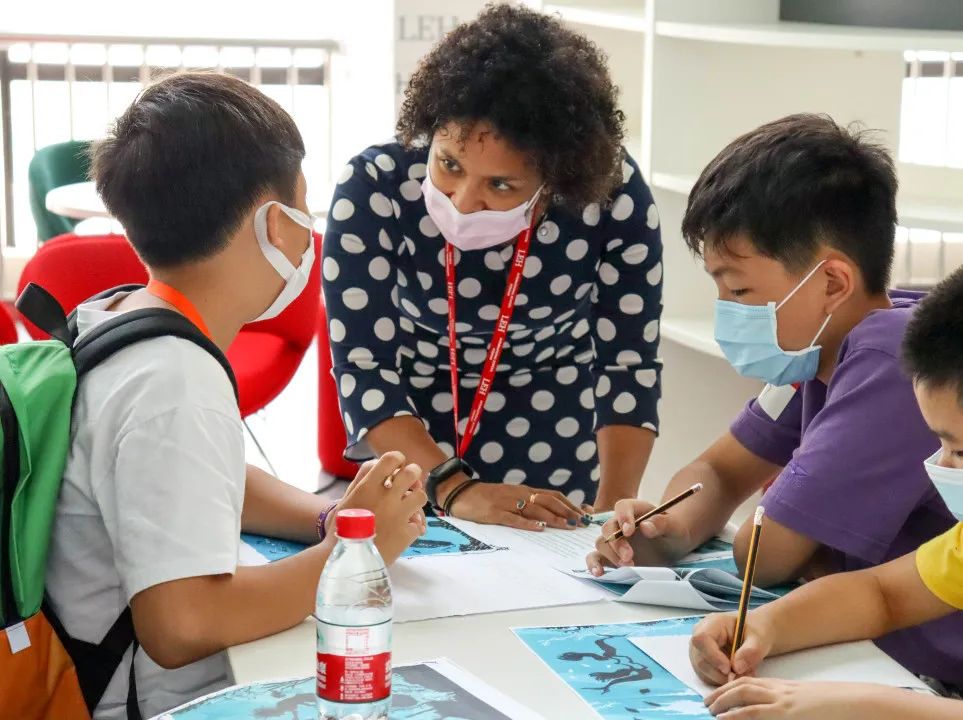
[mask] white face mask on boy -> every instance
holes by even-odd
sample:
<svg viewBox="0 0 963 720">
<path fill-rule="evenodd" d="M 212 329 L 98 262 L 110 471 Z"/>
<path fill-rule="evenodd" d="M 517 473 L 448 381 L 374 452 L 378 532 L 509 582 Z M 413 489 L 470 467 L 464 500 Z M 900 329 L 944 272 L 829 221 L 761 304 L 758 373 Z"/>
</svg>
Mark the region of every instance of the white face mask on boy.
<svg viewBox="0 0 963 720">
<path fill-rule="evenodd" d="M 313 225 L 311 217 L 298 209 L 289 207 L 277 201 L 269 201 L 257 209 L 254 218 L 254 228 L 259 247 L 267 260 L 285 281 L 285 285 L 273 303 L 252 322 L 272 319 L 281 314 L 303 291 L 307 284 L 315 258 L 313 235 Z M 270 243 L 267 232 L 267 212 L 272 205 L 278 205 L 285 214 L 307 230 L 307 247 L 302 255 L 299 266 L 295 267 L 279 249 Z"/>
</svg>

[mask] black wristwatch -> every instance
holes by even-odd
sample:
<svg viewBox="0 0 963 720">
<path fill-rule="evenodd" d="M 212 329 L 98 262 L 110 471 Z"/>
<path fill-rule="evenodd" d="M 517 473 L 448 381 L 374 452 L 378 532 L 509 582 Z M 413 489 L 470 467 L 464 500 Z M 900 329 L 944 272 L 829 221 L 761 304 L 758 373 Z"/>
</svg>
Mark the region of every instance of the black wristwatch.
<svg viewBox="0 0 963 720">
<path fill-rule="evenodd" d="M 452 457 L 437 466 L 428 473 L 425 490 L 429 504 L 436 513 L 443 510 L 437 499 L 437 489 L 439 484 L 462 472 L 470 479 L 474 476 L 474 471 L 468 463 L 459 457 Z"/>
</svg>

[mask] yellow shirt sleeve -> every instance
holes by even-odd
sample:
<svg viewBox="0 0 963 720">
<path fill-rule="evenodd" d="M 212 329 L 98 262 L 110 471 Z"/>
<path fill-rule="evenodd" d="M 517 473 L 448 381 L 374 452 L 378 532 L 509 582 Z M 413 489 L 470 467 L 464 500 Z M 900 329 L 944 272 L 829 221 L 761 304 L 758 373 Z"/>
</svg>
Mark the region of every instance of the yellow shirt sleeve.
<svg viewBox="0 0 963 720">
<path fill-rule="evenodd" d="M 924 583 L 931 592 L 946 603 L 958 609 L 963 609 L 963 523 L 959 523 L 943 534 L 933 539 L 919 548 L 916 555 L 917 568 Z"/>
</svg>

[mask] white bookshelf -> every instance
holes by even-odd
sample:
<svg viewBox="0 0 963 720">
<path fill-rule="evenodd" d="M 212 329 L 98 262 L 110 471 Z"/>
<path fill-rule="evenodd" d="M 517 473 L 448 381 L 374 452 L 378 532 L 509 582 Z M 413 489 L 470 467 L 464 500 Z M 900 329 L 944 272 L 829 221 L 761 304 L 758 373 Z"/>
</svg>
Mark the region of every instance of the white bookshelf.
<svg viewBox="0 0 963 720">
<path fill-rule="evenodd" d="M 644 3 L 628 1 L 622 2 L 606 2 L 602 0 L 594 3 L 571 3 L 559 2 L 547 3 L 542 8 L 546 12 L 559 14 L 566 22 L 587 26 L 636 33 L 643 33 L 647 31 L 647 26 Z"/>
<path fill-rule="evenodd" d="M 960 33 L 949 31 L 913 31 L 885 28 L 869 28 L 841 27 L 811 23 L 787 22 L 738 23 L 730 22 L 706 23 L 662 21 L 655 24 L 655 31 L 658 36 L 710 42 L 762 46 L 865 51 L 903 51 L 907 49 L 939 50 L 953 52 L 960 50 Z"/>
<path fill-rule="evenodd" d="M 613 77 L 622 90 L 622 104 L 627 117 L 627 148 L 638 160 L 659 207 L 664 248 L 665 283 L 661 354 L 665 360 L 663 377 L 662 434 L 646 476 L 666 480 L 678 466 L 715 439 L 758 385 L 738 376 L 727 366 L 713 337 L 713 318 L 716 287 L 682 241 L 680 227 L 690 189 L 706 164 L 731 140 L 763 123 L 796 112 L 826 112 L 842 124 L 857 122 L 881 132 L 880 139 L 897 157 L 905 50 L 963 51 L 963 33 L 832 26 L 779 21 L 779 0 L 556 0 L 541 6 L 559 14 L 570 27 L 591 37 L 608 55 Z M 963 232 L 963 170 L 901 164 L 898 209 L 901 225 L 945 232 Z M 658 495 L 658 487 L 643 486 L 646 496 Z"/>
<path fill-rule="evenodd" d="M 723 358 L 721 350 L 714 339 L 714 320 L 703 317 L 675 317 L 668 315 L 661 320 L 661 333 L 662 337 L 689 349 L 694 350 L 712 357 Z"/>
</svg>

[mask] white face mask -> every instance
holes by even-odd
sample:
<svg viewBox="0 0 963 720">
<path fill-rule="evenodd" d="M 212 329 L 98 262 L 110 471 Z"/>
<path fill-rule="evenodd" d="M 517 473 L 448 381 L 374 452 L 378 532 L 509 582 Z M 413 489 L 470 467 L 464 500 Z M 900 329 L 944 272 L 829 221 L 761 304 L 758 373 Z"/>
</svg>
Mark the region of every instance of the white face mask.
<svg viewBox="0 0 963 720">
<path fill-rule="evenodd" d="M 945 467 L 939 464 L 942 454 L 942 449 L 923 462 L 928 475 L 950 511 L 959 521 L 963 522 L 963 469 Z"/>
<path fill-rule="evenodd" d="M 430 169 L 421 185 L 428 213 L 445 239 L 458 249 L 464 251 L 481 250 L 508 242 L 528 227 L 531 221 L 530 212 L 533 208 L 544 186 L 540 186 L 530 200 L 515 208 L 505 211 L 484 210 L 466 214 L 461 213 L 448 196 L 438 189 L 430 178 Z"/>
<path fill-rule="evenodd" d="M 315 258 L 314 244 L 312 235 L 313 225 L 311 217 L 297 209 L 289 207 L 277 201 L 268 201 L 256 211 L 254 218 L 255 233 L 260 249 L 268 261 L 285 281 L 285 285 L 278 296 L 271 305 L 252 322 L 272 319 L 276 317 L 297 298 L 306 287 Z M 270 243 L 267 232 L 267 212 L 271 205 L 278 205 L 285 214 L 307 230 L 307 247 L 301 258 L 299 266 L 295 267 L 279 249 Z"/>
</svg>

